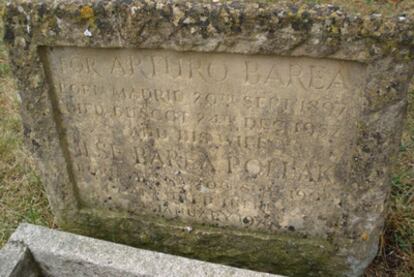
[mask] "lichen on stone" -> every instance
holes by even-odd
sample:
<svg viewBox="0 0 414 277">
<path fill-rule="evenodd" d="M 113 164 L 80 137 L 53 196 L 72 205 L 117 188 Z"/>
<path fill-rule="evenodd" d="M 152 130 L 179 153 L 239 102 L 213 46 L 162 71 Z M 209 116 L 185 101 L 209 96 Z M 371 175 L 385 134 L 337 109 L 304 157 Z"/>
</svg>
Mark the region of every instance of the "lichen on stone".
<svg viewBox="0 0 414 277">
<path fill-rule="evenodd" d="M 9 2 L 5 16 L 4 40 L 9 50 L 13 70 L 17 79 L 22 98 L 22 114 L 26 128 L 31 130 L 25 142 L 38 161 L 41 174 L 46 185 L 53 210 L 63 228 L 90 235 L 143 247 L 224 263 L 294 276 L 353 276 L 361 273 L 362 268 L 375 256 L 377 240 L 382 227 L 381 217 L 386 203 L 388 172 L 391 157 L 396 152 L 406 100 L 407 83 L 413 72 L 414 44 L 414 27 L 412 13 L 357 12 L 345 7 L 304 1 L 195 1 L 141 0 L 70 1 L 60 0 L 18 0 Z M 320 236 L 302 236 L 294 231 L 276 233 L 254 232 L 211 226 L 191 225 L 191 232 L 186 231 L 189 222 L 172 221 L 145 216 L 133 216 L 120 212 L 88 210 L 78 202 L 76 187 L 68 169 L 69 153 L 63 151 L 65 128 L 57 129 L 63 122 L 50 105 L 57 99 L 51 99 L 44 48 L 69 47 L 151 49 L 164 49 L 176 51 L 210 52 L 271 55 L 331 59 L 363 64 L 366 68 L 365 82 L 360 104 L 361 110 L 354 141 L 349 175 L 340 198 L 334 200 L 343 207 L 343 216 L 329 223 L 329 232 Z M 338 169 L 337 175 L 345 174 Z"/>
</svg>

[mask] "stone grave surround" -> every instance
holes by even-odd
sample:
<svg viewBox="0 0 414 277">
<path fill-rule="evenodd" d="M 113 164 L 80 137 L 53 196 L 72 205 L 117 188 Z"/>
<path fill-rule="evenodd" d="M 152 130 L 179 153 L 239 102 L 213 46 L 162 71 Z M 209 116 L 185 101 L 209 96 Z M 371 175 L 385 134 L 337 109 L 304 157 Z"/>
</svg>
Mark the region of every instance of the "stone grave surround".
<svg viewBox="0 0 414 277">
<path fill-rule="evenodd" d="M 292 4 L 288 2 L 156 1 L 18 1 L 8 4 L 5 19 L 5 36 L 22 103 L 22 113 L 26 145 L 34 154 L 53 211 L 61 229 L 144 248 L 257 270 L 295 276 L 359 276 L 376 254 L 388 195 L 390 162 L 397 152 L 407 101 L 406 94 L 413 67 L 413 20 L 407 16 L 356 15 L 331 5 Z"/>
<path fill-rule="evenodd" d="M 53 277 L 111 277 L 115 276 L 130 277 L 191 277 L 195 276 L 204 277 L 216 276 L 253 277 L 284 277 L 282 276 L 231 267 L 145 250 L 64 232 L 29 224 L 22 223 L 12 235 L 6 245 L 0 251 L 0 277 L 40 277 L 44 276 Z"/>
</svg>

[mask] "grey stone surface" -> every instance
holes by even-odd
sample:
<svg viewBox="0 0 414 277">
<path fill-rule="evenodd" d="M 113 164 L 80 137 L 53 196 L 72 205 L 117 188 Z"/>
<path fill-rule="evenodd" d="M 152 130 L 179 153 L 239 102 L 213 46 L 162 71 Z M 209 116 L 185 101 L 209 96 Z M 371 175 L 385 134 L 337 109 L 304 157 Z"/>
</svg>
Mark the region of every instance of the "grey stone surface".
<svg viewBox="0 0 414 277">
<path fill-rule="evenodd" d="M 382 227 L 389 188 L 390 163 L 398 148 L 407 100 L 406 93 L 414 62 L 414 27 L 412 13 L 384 15 L 357 13 L 331 5 L 307 4 L 303 1 L 158 1 L 151 0 L 65 1 L 61 0 L 31 1 L 17 0 L 8 4 L 5 20 L 5 39 L 20 90 L 26 144 L 32 151 L 46 187 L 51 206 L 60 226 L 66 230 L 155 250 L 291 276 L 358 276 L 375 256 Z"/>
<path fill-rule="evenodd" d="M 0 251 L 0 277 L 39 277 L 41 276 L 39 268 L 35 261 L 34 261 L 29 249 L 25 244 L 20 241 L 9 241 Z"/>
<path fill-rule="evenodd" d="M 247 277 L 278 277 L 275 275 L 262 273 L 194 260 L 176 256 L 139 249 L 96 239 L 54 230 L 43 227 L 27 224 L 21 224 L 11 237 L 5 248 L 1 252 L 0 261 L 7 261 L 0 264 L 1 277 L 33 277 L 41 275 L 30 275 L 27 270 L 14 275 L 5 270 L 9 268 L 8 264 L 28 259 L 26 254 L 29 249 L 41 270 L 42 276 L 59 277 L 91 277 L 95 276 L 104 277 L 112 277 L 116 276 L 129 277 L 191 277 L 195 276 L 204 277 L 222 276 Z M 8 255 L 8 258 L 4 258 L 3 254 Z M 20 246 L 24 244 L 26 247 Z"/>
<path fill-rule="evenodd" d="M 349 160 L 361 111 L 362 86 L 367 68 L 361 64 L 334 60 L 251 55 L 200 53 L 139 49 L 86 49 L 61 47 L 46 50 L 45 54 L 50 65 L 50 72 L 63 122 L 76 178 L 79 200 L 85 208 L 108 210 L 126 210 L 131 214 L 179 219 L 190 224 L 206 224 L 265 232 L 290 229 L 312 235 L 327 234 L 331 229 L 326 222 L 335 222 L 340 214 L 338 207 L 343 180 L 337 176 L 336 170 L 343 174 L 350 170 L 348 165 L 336 166 L 341 161 Z M 94 72 L 87 73 L 88 62 Z M 329 201 L 317 201 L 329 197 Z"/>
</svg>

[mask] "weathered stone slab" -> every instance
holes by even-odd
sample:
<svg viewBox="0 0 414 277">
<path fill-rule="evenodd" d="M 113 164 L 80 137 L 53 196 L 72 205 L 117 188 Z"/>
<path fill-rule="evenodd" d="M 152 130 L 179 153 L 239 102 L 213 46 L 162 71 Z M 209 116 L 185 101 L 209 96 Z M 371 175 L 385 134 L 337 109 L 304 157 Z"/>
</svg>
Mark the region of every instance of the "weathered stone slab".
<svg viewBox="0 0 414 277">
<path fill-rule="evenodd" d="M 327 230 L 326 221 L 336 221 L 342 210 L 339 206 L 344 179 L 350 170 L 351 148 L 355 143 L 356 121 L 361 111 L 362 82 L 365 72 L 363 65 L 331 60 L 226 54 L 212 54 L 182 53 L 163 50 L 107 50 L 66 48 L 45 49 L 52 80 L 72 162 L 79 200 L 85 208 L 123 210 L 138 215 L 150 214 L 186 220 L 190 224 L 195 222 L 240 227 L 253 230 L 274 231 L 281 229 L 291 229 L 319 235 Z M 321 200 L 331 198 L 329 202 Z"/>
<path fill-rule="evenodd" d="M 20 241 L 11 241 L 4 246 L 4 247 L 0 249 L 0 277 L 38 277 L 42 276 L 39 269 L 38 265 L 34 261 L 29 249 Z"/>
<path fill-rule="evenodd" d="M 118 276 L 133 277 L 175 277 L 198 276 L 202 277 L 215 276 L 260 277 L 283 277 L 278 275 L 257 272 L 204 262 L 135 248 L 82 236 L 67 233 L 29 224 L 21 224 L 13 234 L 4 248 L 0 250 L 0 277 L 29 277 L 44 276 L 57 277 L 88 276 L 93 277 L 97 276 L 104 277 Z M 17 257 L 10 252 L 18 252 L 22 244 L 26 245 L 24 251 L 31 252 L 36 262 L 32 262 L 26 271 L 14 275 L 6 273 L 2 270 L 5 266 L 3 256 L 8 255 L 7 261 L 11 261 Z M 37 271 L 39 275 L 32 275 L 28 273 Z"/>
<path fill-rule="evenodd" d="M 413 25 L 410 17 L 355 15 L 332 6 L 226 2 L 203 3 L 156 1 L 114 1 L 103 2 L 73 2 L 57 1 L 35 2 L 17 1 L 8 5 L 5 36 L 20 88 L 27 145 L 34 153 L 47 188 L 51 205 L 62 228 L 76 232 L 147 248 L 233 265 L 294 276 L 359 275 L 376 254 L 388 189 L 390 161 L 397 149 L 406 105 L 407 84 L 413 69 Z"/>
</svg>

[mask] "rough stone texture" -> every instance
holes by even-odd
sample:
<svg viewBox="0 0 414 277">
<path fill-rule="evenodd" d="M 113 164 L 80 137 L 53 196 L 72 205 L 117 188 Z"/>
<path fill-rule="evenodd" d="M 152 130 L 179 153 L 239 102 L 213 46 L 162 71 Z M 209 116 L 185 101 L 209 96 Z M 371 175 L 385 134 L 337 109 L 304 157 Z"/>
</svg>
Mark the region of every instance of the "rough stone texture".
<svg viewBox="0 0 414 277">
<path fill-rule="evenodd" d="M 137 215 L 159 215 L 169 218 L 178 218 L 190 224 L 201 223 L 238 227 L 253 230 L 272 231 L 292 229 L 314 236 L 331 232 L 327 222 L 335 222 L 341 215 L 339 204 L 343 183 L 335 180 L 337 174 L 346 177 L 351 158 L 351 149 L 355 141 L 356 120 L 360 115 L 361 86 L 365 71 L 363 65 L 329 60 L 243 55 L 182 53 L 163 50 L 106 50 L 70 48 L 53 48 L 46 51 L 53 83 L 72 161 L 79 200 L 83 208 L 110 210 L 124 210 Z M 332 197 L 329 202 L 316 199 Z"/>
<path fill-rule="evenodd" d="M 38 266 L 41 270 L 42 276 L 59 277 L 73 276 L 86 277 L 100 276 L 146 277 L 152 276 L 157 277 L 187 277 L 198 276 L 202 277 L 215 276 L 260 277 L 281 277 L 283 276 L 262 273 L 199 261 L 140 249 L 68 233 L 28 224 L 21 224 L 11 237 L 6 247 L 22 244 L 27 245 L 34 257 Z M 2 277 L 21 276 L 28 277 L 41 275 L 31 275 L 22 273 L 22 275 L 0 275 Z M 0 270 L 4 266 L 0 263 Z"/>
<path fill-rule="evenodd" d="M 29 249 L 25 245 L 20 242 L 13 242 L 11 241 L 4 246 L 0 251 L 0 277 L 41 277 L 40 271 L 38 266 L 33 259 Z"/>
<path fill-rule="evenodd" d="M 119 1 L 14 1 L 7 7 L 5 35 L 23 103 L 22 110 L 27 145 L 34 153 L 47 188 L 51 206 L 61 226 L 71 231 L 134 245 L 211 261 L 293 276 L 359 276 L 376 254 L 388 192 L 389 164 L 397 149 L 406 105 L 406 91 L 413 69 L 413 18 L 399 15 L 359 15 L 331 5 L 323 5 L 259 2 Z"/>
</svg>

